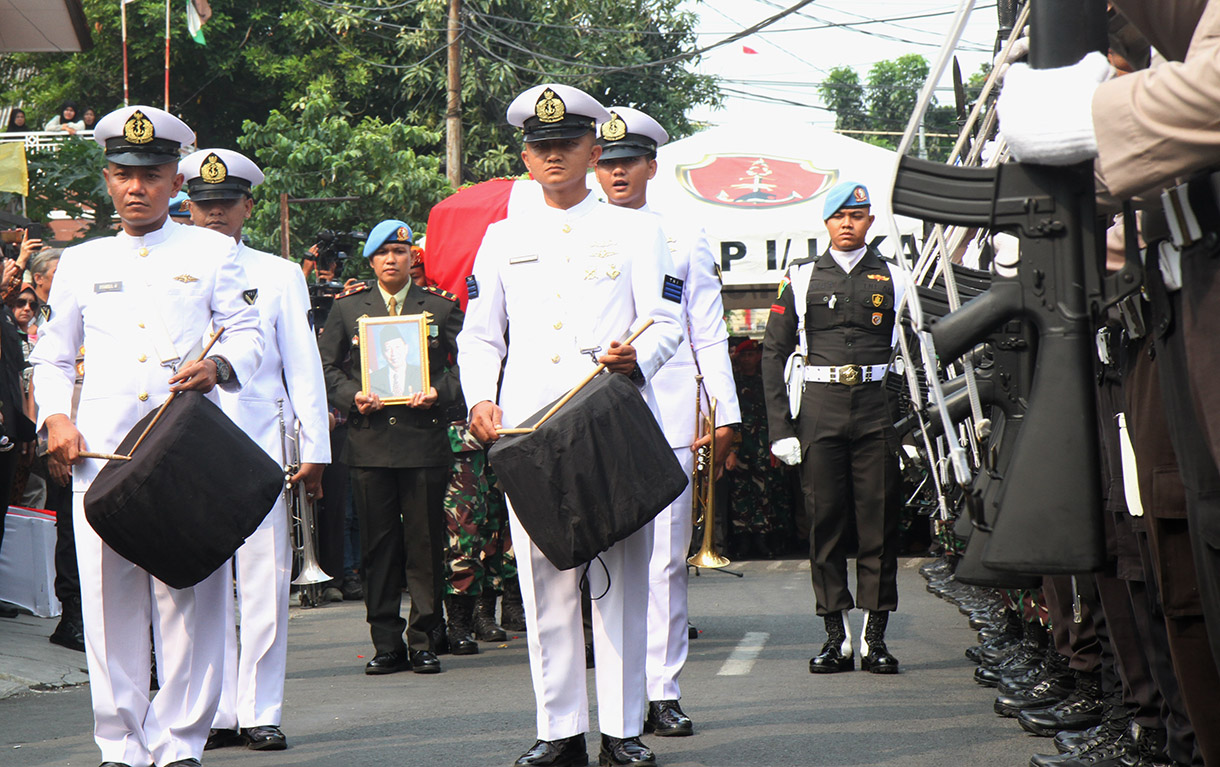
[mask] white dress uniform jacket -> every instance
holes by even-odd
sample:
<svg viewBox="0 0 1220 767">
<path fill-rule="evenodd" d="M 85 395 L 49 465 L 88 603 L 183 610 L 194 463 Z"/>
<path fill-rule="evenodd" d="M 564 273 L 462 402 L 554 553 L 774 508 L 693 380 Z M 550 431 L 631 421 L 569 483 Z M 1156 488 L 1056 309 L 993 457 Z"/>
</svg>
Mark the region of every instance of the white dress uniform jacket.
<svg viewBox="0 0 1220 767">
<path fill-rule="evenodd" d="M 213 324 L 226 330 L 211 352 L 229 360 L 235 373 L 234 388 L 251 379 L 261 359 L 263 345 L 256 311 L 241 298 L 247 280 L 234 258 L 234 240 L 211 231 L 168 222 L 159 230 L 137 238 L 124 233 L 71 247 L 64 252 L 49 298 L 53 311 L 31 356 L 40 430 L 50 414 L 70 414 L 78 349 L 85 348 L 85 371 L 76 423 L 90 450 L 112 452 L 139 419 L 157 408 L 168 397 L 171 368 L 160 364 L 153 335 L 161 335 L 184 359 Z M 138 767 L 200 757 L 219 698 L 223 642 L 224 568 L 192 588 L 171 589 L 104 545 L 84 518 L 83 496 L 103 462 L 88 458 L 74 468 L 74 521 L 96 739 L 104 759 Z M 152 624 L 161 690 L 149 701 L 149 624 Z"/>
<path fill-rule="evenodd" d="M 581 381 L 594 368 L 587 349 L 606 350 L 649 317 L 656 322 L 634 342 L 641 371 L 648 381 L 674 353 L 681 339 L 680 304 L 661 297 L 666 274 L 672 274 L 672 259 L 655 216 L 600 204 L 592 194 L 568 210 L 540 206 L 521 216 L 512 216 L 489 227 L 473 265 L 478 295 L 470 301 L 463 330 L 458 338 L 460 376 L 467 405 L 492 400 L 504 409 L 504 426 L 516 425 Z M 512 510 L 510 497 L 510 523 L 517 546 L 540 739 L 557 740 L 589 730 L 579 586 L 581 568 L 558 572 L 530 541 Z M 645 635 L 640 629 L 646 617 L 647 563 L 652 531 L 650 525 L 601 554 L 611 581 L 607 594 L 594 602 L 594 644 L 600 730 L 605 734 L 620 738 L 640 735 L 645 711 Z M 601 593 L 606 584 L 590 570 L 593 594 Z M 496 386 L 502 361 L 506 363 L 498 399 Z M 643 391 L 656 413 L 650 384 Z"/>
<path fill-rule="evenodd" d="M 701 370 L 707 392 L 717 400 L 717 425 L 740 423 L 741 418 L 728 350 L 728 337 L 721 294 L 721 284 L 706 236 L 699 230 L 660 216 L 674 262 L 675 276 L 683 280 L 681 318 L 686 333 L 675 354 L 652 379 L 659 406 L 661 424 L 669 442 L 688 476 L 692 474 L 695 459 L 690 447 L 696 438 L 695 375 Z M 678 700 L 681 696 L 677 680 L 689 650 L 686 558 L 692 535 L 692 488 L 689 483 L 681 495 L 654 519 L 654 539 L 649 565 L 647 688 L 649 701 Z M 655 213 L 646 205 L 642 210 Z"/>
<path fill-rule="evenodd" d="M 220 403 L 227 415 L 278 463 L 286 465 L 280 428 L 281 404 L 287 437 L 292 437 L 294 419 L 301 421 L 299 456 L 302 463 L 326 464 L 331 460 L 325 387 L 316 337 L 309 322 L 310 298 L 301 268 L 288 260 L 238 244 L 237 260 L 248 278 L 241 296 L 257 309 L 265 347 L 261 365 L 238 392 L 220 392 Z M 286 664 L 288 609 L 292 562 L 290 520 L 281 498 L 234 556 L 240 617 L 240 644 L 231 601 L 227 614 L 224 678 L 220 704 L 212 726 L 221 730 L 280 724 Z"/>
</svg>

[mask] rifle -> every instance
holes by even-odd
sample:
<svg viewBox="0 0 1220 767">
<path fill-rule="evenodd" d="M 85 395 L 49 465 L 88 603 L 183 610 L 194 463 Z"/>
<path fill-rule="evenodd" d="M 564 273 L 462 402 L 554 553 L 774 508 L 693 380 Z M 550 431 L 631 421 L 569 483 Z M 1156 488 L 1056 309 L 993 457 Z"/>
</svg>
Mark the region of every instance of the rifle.
<svg viewBox="0 0 1220 767">
<path fill-rule="evenodd" d="M 1021 261 L 1015 277 L 996 276 L 988 290 L 927 328 L 943 363 L 958 358 L 1012 320 L 1022 320 L 1035 334 L 1032 377 L 1020 382 L 1027 407 L 1004 473 L 991 536 L 982 562 L 990 569 L 1014 573 L 1065 574 L 1098 570 L 1104 561 L 1098 442 L 1093 399 L 1093 334 L 1095 317 L 1139 287 L 1139 264 L 1130 263 L 1116 275 L 1106 278 L 1095 206 L 1092 163 L 1060 168 L 1011 162 L 994 168 L 949 167 L 904 156 L 900 159 L 892 198 L 894 212 L 930 221 L 1013 232 L 1021 242 Z M 1104 0 L 1031 0 L 1031 65 L 1039 69 L 1073 64 L 1089 51 L 1107 49 Z"/>
</svg>

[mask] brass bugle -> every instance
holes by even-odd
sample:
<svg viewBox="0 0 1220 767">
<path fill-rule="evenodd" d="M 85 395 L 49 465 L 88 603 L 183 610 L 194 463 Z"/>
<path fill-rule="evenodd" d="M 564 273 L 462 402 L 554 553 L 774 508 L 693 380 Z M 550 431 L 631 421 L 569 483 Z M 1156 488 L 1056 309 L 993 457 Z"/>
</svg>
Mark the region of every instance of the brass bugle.
<svg viewBox="0 0 1220 767">
<path fill-rule="evenodd" d="M 291 526 L 291 539 L 294 556 L 300 559 L 299 575 L 290 583 L 299 586 L 315 585 L 333 580 L 319 565 L 317 544 L 315 540 L 316 528 L 316 506 L 313 498 L 307 495 L 302 483 L 292 483 L 290 479 L 300 471 L 300 421 L 295 421 L 292 435 L 288 435 L 283 408 L 283 400 L 278 400 L 280 433 L 285 465 L 284 470 L 285 484 L 283 499 Z"/>
<path fill-rule="evenodd" d="M 703 413 L 704 390 L 702 374 L 696 374 L 696 441 L 707 436 L 711 440 L 696 451 L 695 464 L 692 476 L 692 518 L 695 524 L 703 523 L 702 543 L 699 551 L 687 559 L 688 564 L 701 568 L 722 568 L 730 564 L 730 560 L 716 552 L 714 548 L 715 499 L 716 413 L 717 403 L 714 397 L 707 396 L 708 405 L 707 414 Z"/>
</svg>

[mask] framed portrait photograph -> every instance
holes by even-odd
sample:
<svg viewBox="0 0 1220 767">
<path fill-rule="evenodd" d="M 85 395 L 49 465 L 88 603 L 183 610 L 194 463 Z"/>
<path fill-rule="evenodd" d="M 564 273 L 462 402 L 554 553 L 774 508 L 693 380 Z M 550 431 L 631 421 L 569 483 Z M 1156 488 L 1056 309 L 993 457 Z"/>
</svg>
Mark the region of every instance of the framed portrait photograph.
<svg viewBox="0 0 1220 767">
<path fill-rule="evenodd" d="M 428 324 L 425 314 L 379 317 L 365 317 L 358 319 L 362 390 L 379 396 L 385 404 L 401 404 L 417 393 L 430 391 L 430 382 L 427 348 Z"/>
</svg>

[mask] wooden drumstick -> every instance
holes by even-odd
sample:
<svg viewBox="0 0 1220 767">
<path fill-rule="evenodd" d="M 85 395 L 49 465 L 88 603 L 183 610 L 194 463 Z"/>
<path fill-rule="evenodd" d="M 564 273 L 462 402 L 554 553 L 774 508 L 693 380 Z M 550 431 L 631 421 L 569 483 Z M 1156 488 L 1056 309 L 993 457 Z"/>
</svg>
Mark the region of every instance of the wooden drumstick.
<svg viewBox="0 0 1220 767">
<path fill-rule="evenodd" d="M 77 454 L 83 458 L 89 458 L 107 460 L 121 460 L 126 461 L 131 459 L 131 455 L 86 451 L 81 451 Z"/>
<path fill-rule="evenodd" d="M 173 400 L 177 392 L 170 392 L 169 396 L 157 411 L 152 420 L 146 427 L 128 453 L 127 458 L 131 457 L 150 431 L 160 418 L 168 406 Z M 212 339 L 193 362 L 199 361 L 205 358 L 208 353 L 224 331 L 224 326 L 218 328 Z"/>
<path fill-rule="evenodd" d="M 582 381 L 551 407 L 533 427 L 529 427 L 506 429 L 497 429 L 497 434 L 506 435 L 530 433 L 538 428 L 553 415 L 585 386 L 606 369 L 606 363 L 601 363 Z M 624 341 L 624 345 L 630 345 L 647 329 L 655 322 L 650 318 L 644 322 L 640 328 Z"/>
</svg>

